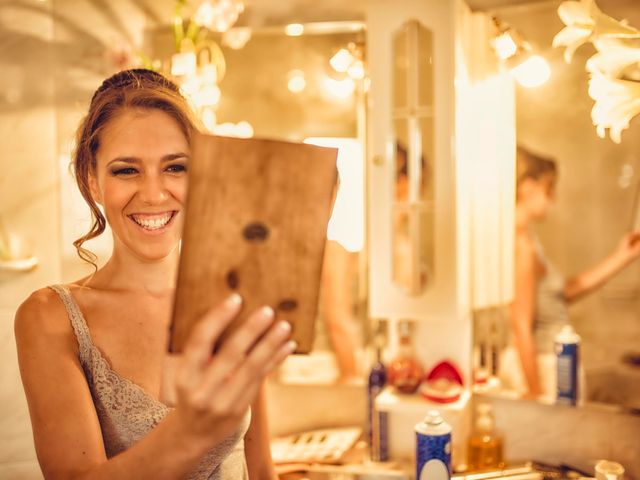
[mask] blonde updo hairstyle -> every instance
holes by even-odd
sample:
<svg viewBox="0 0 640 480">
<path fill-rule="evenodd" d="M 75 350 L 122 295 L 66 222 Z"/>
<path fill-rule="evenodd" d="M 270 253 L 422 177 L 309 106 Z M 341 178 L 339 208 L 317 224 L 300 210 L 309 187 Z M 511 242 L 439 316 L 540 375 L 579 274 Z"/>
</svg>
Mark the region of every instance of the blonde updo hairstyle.
<svg viewBox="0 0 640 480">
<path fill-rule="evenodd" d="M 107 221 L 90 193 L 89 177 L 96 174 L 96 154 L 100 146 L 101 134 L 110 121 L 126 110 L 161 110 L 175 119 L 190 144 L 194 132 L 198 130 L 198 123 L 191 108 L 175 83 L 155 71 L 143 69 L 132 69 L 119 72 L 105 80 L 93 95 L 88 112 L 81 122 L 76 134 L 76 146 L 72 159 L 72 171 L 79 189 L 91 211 L 92 225 L 87 233 L 73 242 L 79 257 L 92 265 L 97 271 L 97 255 L 83 247 L 84 242 L 96 237 L 104 232 Z"/>
</svg>

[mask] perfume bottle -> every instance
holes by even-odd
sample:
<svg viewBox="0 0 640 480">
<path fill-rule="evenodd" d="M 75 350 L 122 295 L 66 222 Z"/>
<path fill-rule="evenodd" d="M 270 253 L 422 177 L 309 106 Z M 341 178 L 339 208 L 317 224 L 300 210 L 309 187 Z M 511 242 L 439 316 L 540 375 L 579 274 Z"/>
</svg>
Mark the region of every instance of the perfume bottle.
<svg viewBox="0 0 640 480">
<path fill-rule="evenodd" d="M 490 404 L 479 404 L 476 409 L 476 418 L 474 430 L 469 438 L 468 449 L 468 468 L 470 472 L 479 470 L 500 468 L 504 466 L 503 457 L 503 445 L 502 438 L 496 434 L 494 427 L 494 421 L 491 406 Z"/>
<path fill-rule="evenodd" d="M 411 323 L 405 320 L 398 323 L 398 333 L 399 339 L 398 352 L 396 356 L 389 365 L 387 372 L 389 384 L 394 386 L 398 392 L 409 394 L 415 392 L 422 381 L 423 375 L 423 370 L 415 355 L 411 339 Z"/>
</svg>

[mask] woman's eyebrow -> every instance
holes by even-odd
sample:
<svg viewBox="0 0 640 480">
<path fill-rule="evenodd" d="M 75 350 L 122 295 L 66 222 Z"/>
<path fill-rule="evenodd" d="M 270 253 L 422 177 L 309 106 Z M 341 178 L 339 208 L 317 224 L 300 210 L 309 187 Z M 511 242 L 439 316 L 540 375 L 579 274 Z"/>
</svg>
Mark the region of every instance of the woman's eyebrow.
<svg viewBox="0 0 640 480">
<path fill-rule="evenodd" d="M 114 158 L 107 163 L 107 166 L 111 164 L 116 162 L 131 163 L 135 164 L 140 163 L 140 159 L 136 157 L 124 156 Z"/>
<path fill-rule="evenodd" d="M 190 156 L 186 153 L 182 152 L 178 152 L 169 154 L 163 156 L 161 160 L 164 162 L 166 161 L 170 161 L 178 159 L 188 159 L 189 157 Z"/>
<path fill-rule="evenodd" d="M 107 164 L 107 166 L 113 163 L 118 162 L 136 164 L 142 163 L 138 157 L 128 156 L 120 156 L 110 160 Z M 189 159 L 189 154 L 182 152 L 177 152 L 164 155 L 161 159 L 162 162 L 172 161 L 178 159 Z"/>
</svg>

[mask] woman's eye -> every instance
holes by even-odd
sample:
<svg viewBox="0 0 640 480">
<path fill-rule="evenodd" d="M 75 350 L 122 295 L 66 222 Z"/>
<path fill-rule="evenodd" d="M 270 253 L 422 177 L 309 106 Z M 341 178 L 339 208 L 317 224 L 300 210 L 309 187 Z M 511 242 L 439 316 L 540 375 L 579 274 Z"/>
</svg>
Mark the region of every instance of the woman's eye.
<svg viewBox="0 0 640 480">
<path fill-rule="evenodd" d="M 136 168 L 126 167 L 124 168 L 116 169 L 112 171 L 112 175 L 116 176 L 123 175 L 123 176 L 130 175 L 137 173 Z"/>
<path fill-rule="evenodd" d="M 185 164 L 174 164 L 167 167 L 167 171 L 174 173 L 186 172 L 187 168 Z"/>
</svg>

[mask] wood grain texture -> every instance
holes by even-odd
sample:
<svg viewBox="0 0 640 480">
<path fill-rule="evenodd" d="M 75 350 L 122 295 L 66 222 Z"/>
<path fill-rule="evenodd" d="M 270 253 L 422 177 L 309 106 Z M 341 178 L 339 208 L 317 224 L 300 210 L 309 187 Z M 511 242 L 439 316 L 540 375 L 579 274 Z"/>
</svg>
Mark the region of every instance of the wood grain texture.
<svg viewBox="0 0 640 480">
<path fill-rule="evenodd" d="M 337 176 L 336 164 L 337 150 L 309 145 L 258 139 L 240 139 L 198 134 L 193 143 L 192 157 L 189 163 L 189 183 L 178 280 L 172 325 L 170 350 L 174 352 L 181 351 L 192 327 L 209 308 L 218 304 L 235 290 L 243 297 L 242 311 L 223 336 L 222 341 L 242 323 L 247 314 L 264 305 L 274 307 L 276 318 L 287 320 L 292 326 L 292 338 L 298 342 L 297 353 L 308 353 L 312 346 L 326 233 Z"/>
</svg>

